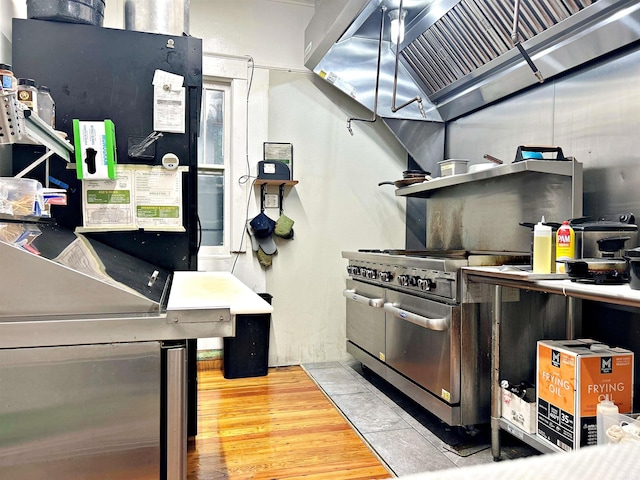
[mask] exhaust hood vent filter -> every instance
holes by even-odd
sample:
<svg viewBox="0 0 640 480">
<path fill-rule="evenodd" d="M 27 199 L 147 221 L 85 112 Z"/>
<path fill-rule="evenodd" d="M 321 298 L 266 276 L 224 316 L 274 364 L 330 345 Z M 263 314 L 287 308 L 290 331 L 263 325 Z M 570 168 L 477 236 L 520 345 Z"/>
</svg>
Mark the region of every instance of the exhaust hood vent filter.
<svg viewBox="0 0 640 480">
<path fill-rule="evenodd" d="M 418 95 L 425 101 L 426 121 L 448 122 L 538 84 L 539 80 L 514 44 L 512 37 L 514 21 L 514 0 L 405 0 L 402 7 L 407 10 L 405 40 L 401 42 L 398 54 L 400 79 L 398 93 L 403 102 Z M 640 41 L 640 0 L 522 0 L 519 5 L 518 26 L 518 39 L 546 82 L 560 75 Z M 378 17 L 381 4 L 394 9 L 398 0 L 322 0 L 317 6 L 315 14 L 305 32 L 305 45 L 311 45 L 305 56 L 305 65 L 373 112 L 375 68 L 379 34 Z M 378 112 L 381 118 L 424 121 L 416 107 L 395 112 L 391 109 L 395 54 L 395 48 L 384 48 L 381 67 Z M 390 43 L 387 29 L 384 42 Z"/>
<path fill-rule="evenodd" d="M 427 94 L 431 96 L 512 49 L 511 31 L 513 27 L 513 8 L 510 3 L 496 0 L 462 0 L 430 27 L 427 31 L 420 35 L 401 51 L 402 60 L 410 67 Z M 591 0 L 534 0 L 521 3 L 519 29 L 523 42 L 533 37 L 575 14 L 595 2 Z"/>
</svg>

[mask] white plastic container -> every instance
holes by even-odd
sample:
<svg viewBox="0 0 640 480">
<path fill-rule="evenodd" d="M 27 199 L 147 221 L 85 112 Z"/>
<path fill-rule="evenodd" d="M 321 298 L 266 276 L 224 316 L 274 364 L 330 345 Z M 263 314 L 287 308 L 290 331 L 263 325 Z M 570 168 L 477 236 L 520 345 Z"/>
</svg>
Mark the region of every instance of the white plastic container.
<svg viewBox="0 0 640 480">
<path fill-rule="evenodd" d="M 534 227 L 533 263 L 533 274 L 550 274 L 552 271 L 552 263 L 553 257 L 552 252 L 553 248 L 552 235 L 552 227 L 550 226 L 544 225 L 544 216 Z"/>
<path fill-rule="evenodd" d="M 37 214 L 37 197 L 39 186 L 39 182 L 32 179 L 8 177 L 0 177 L 0 213 L 16 216 L 28 216 Z"/>
<path fill-rule="evenodd" d="M 50 126 L 55 129 L 55 103 L 50 93 L 49 87 L 45 86 L 40 86 L 38 89 L 38 116 Z"/>
<path fill-rule="evenodd" d="M 597 445 L 611 443 L 606 434 L 610 427 L 618 423 L 619 410 L 613 401 L 609 399 L 608 394 L 606 400 L 603 400 L 598 403 L 596 412 L 597 416 Z"/>
<path fill-rule="evenodd" d="M 469 160 L 463 159 L 448 159 L 443 161 L 438 162 L 440 166 L 441 175 L 442 177 L 447 176 L 465 173 L 467 173 L 468 164 Z"/>
</svg>

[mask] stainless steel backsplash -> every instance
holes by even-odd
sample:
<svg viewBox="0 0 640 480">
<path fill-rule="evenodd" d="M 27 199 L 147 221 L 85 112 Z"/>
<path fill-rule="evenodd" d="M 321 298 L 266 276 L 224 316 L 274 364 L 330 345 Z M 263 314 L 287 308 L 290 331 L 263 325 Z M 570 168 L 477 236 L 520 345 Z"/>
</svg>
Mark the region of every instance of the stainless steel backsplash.
<svg viewBox="0 0 640 480">
<path fill-rule="evenodd" d="M 583 215 L 594 216 L 607 213 L 630 212 L 640 216 L 640 149 L 638 145 L 640 127 L 640 47 L 636 46 L 562 77 L 548 82 L 516 96 L 447 124 L 445 158 L 469 158 L 470 164 L 482 162 L 485 152 L 500 158 L 507 163 L 513 161 L 518 145 L 549 145 L 560 146 L 566 156 L 574 156 L 584 167 L 583 200 Z M 514 219 L 514 228 L 521 219 Z"/>
</svg>

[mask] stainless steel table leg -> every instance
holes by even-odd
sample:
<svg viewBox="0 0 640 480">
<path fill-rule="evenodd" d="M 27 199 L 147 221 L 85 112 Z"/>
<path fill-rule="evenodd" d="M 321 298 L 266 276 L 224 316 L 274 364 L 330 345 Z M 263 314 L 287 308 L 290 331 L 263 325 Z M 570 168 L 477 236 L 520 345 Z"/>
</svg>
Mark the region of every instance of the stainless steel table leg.
<svg viewBox="0 0 640 480">
<path fill-rule="evenodd" d="M 566 338 L 570 340 L 575 339 L 581 329 L 581 325 L 579 326 L 576 321 L 578 317 L 579 304 L 580 300 L 574 297 L 568 297 L 566 307 Z"/>
<path fill-rule="evenodd" d="M 187 436 L 186 409 L 186 348 L 180 347 L 167 349 L 167 357 L 166 380 L 167 384 L 166 415 L 166 480 L 186 480 Z"/>
<path fill-rule="evenodd" d="M 491 430 L 491 451 L 495 461 L 500 460 L 500 428 L 499 424 L 501 413 L 500 388 L 499 384 L 500 353 L 500 328 L 502 313 L 502 286 L 495 285 L 494 290 L 492 326 L 491 363 L 492 368 L 491 379 L 491 420 L 490 424 Z"/>
</svg>

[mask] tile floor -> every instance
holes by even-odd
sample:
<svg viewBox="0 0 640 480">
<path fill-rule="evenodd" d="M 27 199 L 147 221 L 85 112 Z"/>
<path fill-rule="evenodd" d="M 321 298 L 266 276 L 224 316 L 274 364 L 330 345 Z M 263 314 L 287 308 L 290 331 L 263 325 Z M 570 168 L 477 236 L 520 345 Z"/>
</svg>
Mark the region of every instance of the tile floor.
<svg viewBox="0 0 640 480">
<path fill-rule="evenodd" d="M 493 462 L 490 447 L 490 438 L 488 424 L 472 431 L 461 427 L 449 427 L 382 380 L 369 372 L 363 372 L 360 362 L 353 361 L 304 364 L 303 367 L 342 412 L 364 439 L 397 477 L 411 474 Z M 502 439 L 502 455 L 506 458 L 514 458 L 536 454 L 529 447 L 514 440 L 515 444 L 508 439 Z"/>
</svg>

